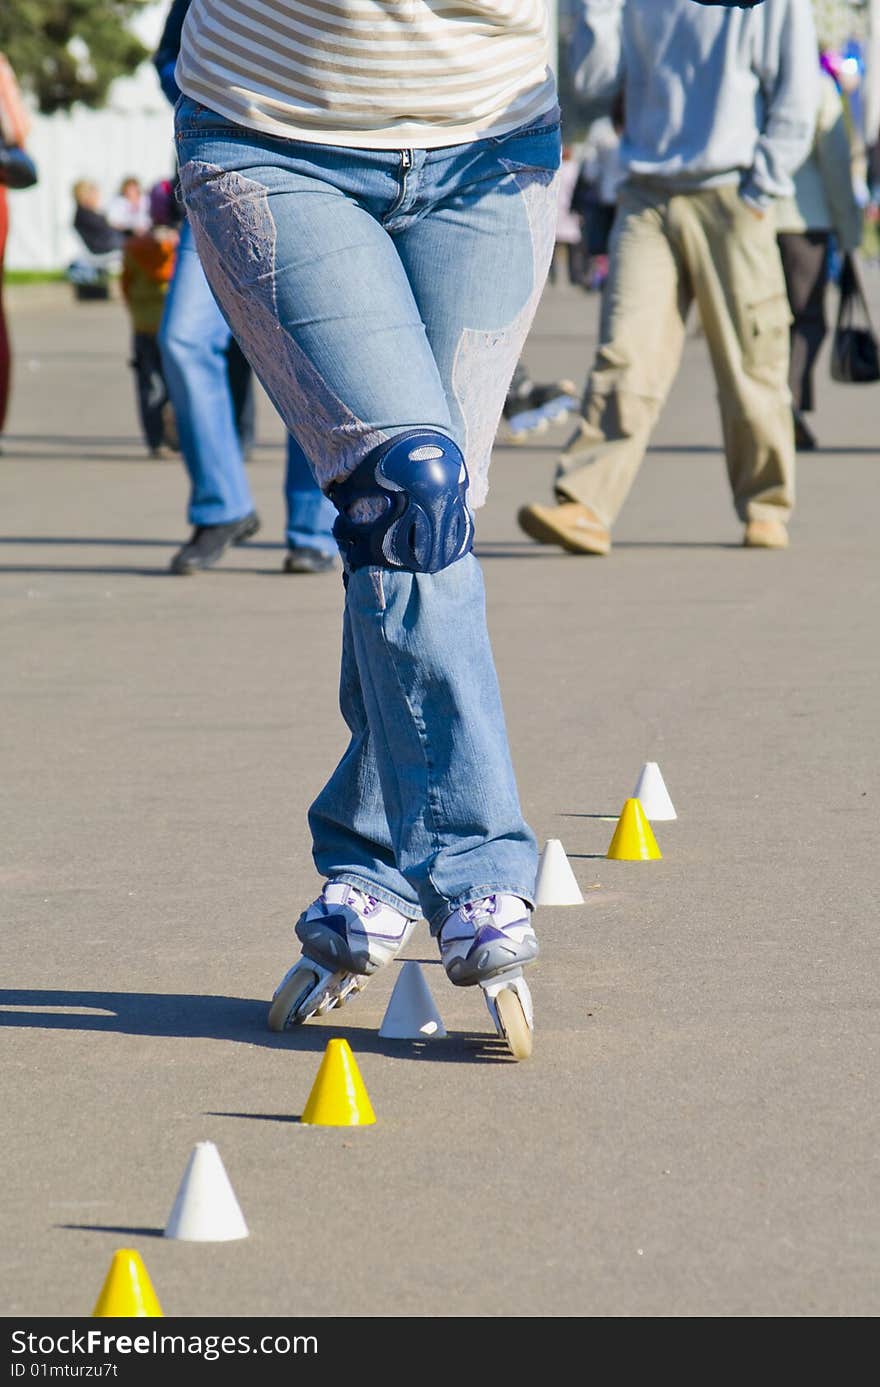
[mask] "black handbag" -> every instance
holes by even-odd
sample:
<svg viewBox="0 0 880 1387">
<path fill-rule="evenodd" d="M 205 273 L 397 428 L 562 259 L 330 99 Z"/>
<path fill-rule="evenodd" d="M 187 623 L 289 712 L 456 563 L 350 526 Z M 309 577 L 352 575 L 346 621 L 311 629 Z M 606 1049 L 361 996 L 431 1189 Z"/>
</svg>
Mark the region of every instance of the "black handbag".
<svg viewBox="0 0 880 1387">
<path fill-rule="evenodd" d="M 847 253 L 843 259 L 840 273 L 838 313 L 831 344 L 830 373 L 833 380 L 844 383 L 873 383 L 880 380 L 880 353 L 877 339 L 872 328 L 868 306 L 852 254 Z"/>
<path fill-rule="evenodd" d="M 21 146 L 7 143 L 0 138 L 0 186 L 18 190 L 33 187 L 38 181 L 38 172 L 34 161 Z"/>
</svg>

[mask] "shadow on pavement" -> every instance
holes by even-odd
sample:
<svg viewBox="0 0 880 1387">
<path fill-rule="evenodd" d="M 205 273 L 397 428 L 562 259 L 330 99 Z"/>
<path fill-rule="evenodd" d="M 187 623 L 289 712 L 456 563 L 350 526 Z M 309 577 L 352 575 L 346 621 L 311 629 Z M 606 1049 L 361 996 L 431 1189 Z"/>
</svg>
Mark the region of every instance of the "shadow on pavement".
<svg viewBox="0 0 880 1387">
<path fill-rule="evenodd" d="M 87 548 L 105 546 L 113 548 L 160 548 L 172 552 L 181 545 L 181 539 L 172 540 L 94 537 L 32 536 L 0 535 L 0 545 L 22 546 Z M 162 568 L 112 564 L 89 565 L 65 564 L 53 564 L 0 563 L 0 573 L 13 574 L 98 574 L 146 577 L 168 576 L 167 566 L 163 564 Z"/>
<path fill-rule="evenodd" d="M 103 565 L 30 565 L 0 564 L 0 574 L 30 574 L 107 575 L 170 578 L 179 581 L 189 581 L 186 576 L 172 574 L 167 567 L 149 568 L 135 566 Z M 203 574 L 196 575 L 203 579 L 212 575 L 241 576 L 284 576 L 281 569 L 257 568 L 230 565 L 226 563 L 213 566 Z M 333 576 L 329 574 L 320 576 Z"/>
<path fill-rule="evenodd" d="M 174 539 L 162 540 L 158 539 L 103 536 L 98 537 L 68 536 L 20 536 L 0 535 L 0 545 L 21 545 L 76 547 L 145 547 L 176 548 L 181 544 L 183 535 L 179 535 Z M 265 540 L 248 539 L 244 544 L 232 546 L 236 548 L 259 550 L 280 550 L 285 548 L 284 543 Z"/>
<path fill-rule="evenodd" d="M 0 565 L 0 573 L 11 574 L 31 574 L 106 575 L 152 577 L 162 577 L 171 576 L 166 569 L 146 568 L 106 565 L 94 566 L 84 565 L 80 566 L 60 565 Z"/>
<path fill-rule="evenodd" d="M 153 539 L 112 537 L 104 536 L 98 537 L 66 536 L 22 536 L 0 535 L 0 545 L 72 546 L 97 547 L 101 546 L 118 547 L 150 547 L 173 548 L 181 543 L 180 538 L 165 540 Z"/>
<path fill-rule="evenodd" d="M 476 541 L 474 547 L 475 556 L 481 560 L 491 560 L 503 558 L 538 558 L 581 562 L 585 560 L 595 561 L 601 557 L 606 563 L 608 556 L 569 553 L 557 545 L 539 543 L 529 539 L 522 541 Z M 669 549 L 692 550 L 743 550 L 742 541 L 643 540 L 615 540 L 612 549 L 638 549 L 647 551 Z"/>
<path fill-rule="evenodd" d="M 0 545 L 73 548 L 101 548 L 163 549 L 173 553 L 188 536 L 188 531 L 173 540 L 106 536 L 96 537 L 72 536 L 24 536 L 0 535 Z M 179 577 L 170 573 L 167 564 L 163 563 L 161 567 L 113 564 L 0 563 L 0 574 L 34 574 L 107 575 L 149 577 Z M 211 568 L 211 573 L 273 575 L 279 570 L 235 565 L 232 561 L 236 555 L 231 551 L 222 562 Z M 285 542 L 265 540 L 248 540 L 246 544 L 234 546 L 234 549 L 251 550 L 260 553 L 279 553 L 287 551 Z"/>
<path fill-rule="evenodd" d="M 335 1025 L 326 1017 L 280 1035 L 267 1031 L 267 1000 L 193 994 L 129 993 L 51 989 L 5 989 L 0 989 L 0 1027 L 65 1031 L 102 1031 L 143 1036 L 214 1039 L 310 1052 L 323 1051 L 332 1036 L 347 1039 L 353 1051 L 447 1062 L 516 1062 L 493 1030 L 486 1012 L 486 1032 L 456 1032 L 435 1040 L 386 1040 L 371 1029 Z M 255 1118 L 257 1114 L 219 1114 Z"/>
<path fill-rule="evenodd" d="M 723 448 L 719 445 L 656 443 L 646 449 L 647 454 L 662 454 L 677 453 L 690 455 L 697 454 L 710 454 L 723 455 Z M 858 445 L 841 445 L 836 447 L 827 447 L 819 446 L 806 452 L 798 452 L 798 461 L 815 454 L 825 454 L 831 456 L 878 454 L 878 447 Z"/>
<path fill-rule="evenodd" d="M 127 1236 L 136 1236 L 160 1238 L 164 1237 L 164 1227 L 157 1227 L 110 1225 L 102 1225 L 86 1223 L 63 1223 L 54 1225 L 56 1228 L 73 1230 L 92 1231 Z"/>
<path fill-rule="evenodd" d="M 142 446 L 141 440 L 134 433 L 122 436 L 104 435 L 84 435 L 52 433 L 48 434 L 20 434 L 4 433 L 3 440 L 5 448 L 14 444 L 23 445 L 37 443 L 60 447 L 76 446 L 89 447 L 131 447 L 136 448 Z"/>
</svg>

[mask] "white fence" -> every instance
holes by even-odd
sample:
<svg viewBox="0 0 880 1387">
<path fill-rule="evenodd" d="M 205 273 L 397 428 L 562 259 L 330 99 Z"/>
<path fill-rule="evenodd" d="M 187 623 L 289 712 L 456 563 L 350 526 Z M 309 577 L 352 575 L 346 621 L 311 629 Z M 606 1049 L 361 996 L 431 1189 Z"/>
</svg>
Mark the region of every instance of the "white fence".
<svg viewBox="0 0 880 1387">
<path fill-rule="evenodd" d="M 134 78 L 115 84 L 110 105 L 96 112 L 80 106 L 70 113 L 48 117 L 35 114 L 28 148 L 39 168 L 39 184 L 31 190 L 9 192 L 10 236 L 5 265 L 8 270 L 62 271 L 81 248 L 71 229 L 75 209 L 71 187 L 80 178 L 92 178 L 101 189 L 106 203 L 117 192 L 122 179 L 130 174 L 139 178 L 146 187 L 173 174 L 175 163 L 172 132 L 172 111 L 151 65 L 147 63 Z"/>
<path fill-rule="evenodd" d="M 148 187 L 157 180 L 171 176 L 175 165 L 172 134 L 172 112 L 151 62 L 146 61 L 136 73 L 112 84 L 107 105 L 97 112 L 80 106 L 71 113 L 47 117 L 34 114 L 29 149 L 39 167 L 40 181 L 34 189 L 9 193 L 10 233 L 5 265 L 8 270 L 63 271 L 82 247 L 72 231 L 74 209 L 72 186 L 79 178 L 91 178 L 100 186 L 106 205 L 126 176 L 135 175 Z M 156 48 L 171 0 L 156 0 L 137 15 L 132 27 L 150 52 Z"/>
</svg>

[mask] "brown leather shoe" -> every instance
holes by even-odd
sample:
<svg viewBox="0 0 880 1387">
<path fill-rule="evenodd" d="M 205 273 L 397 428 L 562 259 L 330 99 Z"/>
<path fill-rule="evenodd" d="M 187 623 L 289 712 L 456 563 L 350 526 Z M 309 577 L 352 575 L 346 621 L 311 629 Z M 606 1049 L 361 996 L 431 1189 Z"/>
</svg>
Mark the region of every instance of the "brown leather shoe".
<svg viewBox="0 0 880 1387">
<path fill-rule="evenodd" d="M 788 530 L 784 523 L 774 520 L 750 520 L 745 527 L 743 542 L 744 547 L 771 549 L 783 549 L 788 547 L 789 541 Z"/>
<path fill-rule="evenodd" d="M 563 501 L 551 506 L 533 505 L 521 507 L 517 518 L 521 529 L 532 538 L 542 543 L 555 544 L 572 553 L 595 555 L 607 555 L 611 548 L 610 532 L 587 506 L 575 501 Z"/>
</svg>

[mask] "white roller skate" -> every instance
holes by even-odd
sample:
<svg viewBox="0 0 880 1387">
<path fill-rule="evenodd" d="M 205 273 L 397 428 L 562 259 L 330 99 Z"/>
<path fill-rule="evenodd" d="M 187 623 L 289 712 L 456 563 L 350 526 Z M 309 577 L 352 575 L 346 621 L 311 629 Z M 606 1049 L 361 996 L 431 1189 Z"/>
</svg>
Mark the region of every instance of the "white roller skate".
<svg viewBox="0 0 880 1387">
<path fill-rule="evenodd" d="M 365 987 L 371 975 L 394 958 L 407 941 L 416 922 L 358 888 L 342 882 L 327 882 L 320 897 L 299 917 L 295 931 L 303 946 L 301 958 L 290 968 L 275 990 L 268 1016 L 269 1030 L 281 1032 L 340 1006 Z"/>
<path fill-rule="evenodd" d="M 440 930 L 439 939 L 441 958 L 450 981 L 459 986 L 480 985 L 497 1034 L 504 1038 L 514 1059 L 524 1059 L 531 1055 L 534 1023 L 531 995 L 522 973 L 523 966 L 537 958 L 538 944 L 531 922 L 529 908 L 521 898 L 506 894 L 495 894 L 466 904 L 448 916 Z"/>
</svg>

